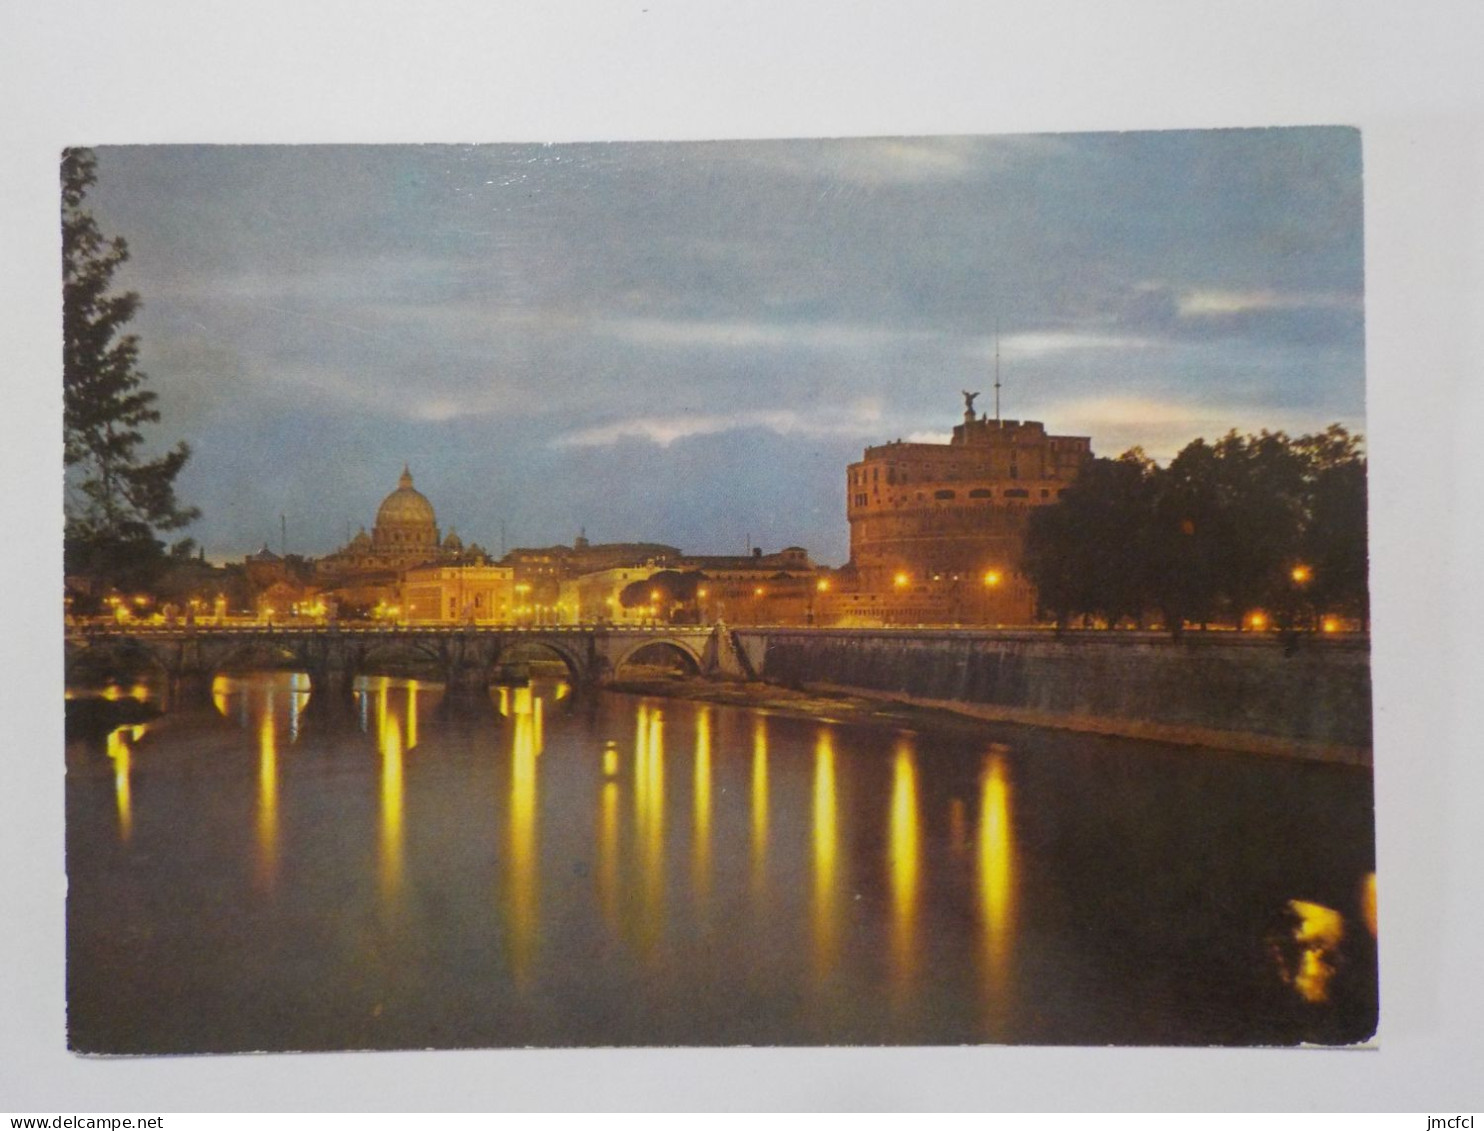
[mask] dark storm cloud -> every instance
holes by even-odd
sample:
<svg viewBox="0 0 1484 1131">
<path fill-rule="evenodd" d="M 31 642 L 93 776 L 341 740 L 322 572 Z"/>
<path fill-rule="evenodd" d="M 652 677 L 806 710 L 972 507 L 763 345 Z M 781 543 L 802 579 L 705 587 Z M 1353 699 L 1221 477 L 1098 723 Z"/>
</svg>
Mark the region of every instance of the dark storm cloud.
<svg viewBox="0 0 1484 1131">
<path fill-rule="evenodd" d="M 1138 443 L 1165 454 L 1202 431 L 1362 422 L 1363 376 L 1360 144 L 1353 130 L 1297 129 L 1035 137 L 471 147 L 136 147 L 103 149 L 94 204 L 105 229 L 130 239 L 146 362 L 172 428 L 198 450 L 182 484 L 206 512 L 198 533 L 214 552 L 239 552 L 292 511 L 311 551 L 342 540 L 346 518 L 367 522 L 407 458 L 448 524 L 488 544 L 502 519 L 520 542 L 567 540 L 581 524 L 707 550 L 732 525 L 806 544 L 833 560 L 843 559 L 842 466 L 865 443 L 947 428 L 957 416 L 959 388 L 988 388 L 998 323 L 1006 415 L 1044 419 L 1053 430 L 1091 433 L 1100 452 Z M 789 500 L 807 500 L 792 534 L 775 517 Z"/>
</svg>

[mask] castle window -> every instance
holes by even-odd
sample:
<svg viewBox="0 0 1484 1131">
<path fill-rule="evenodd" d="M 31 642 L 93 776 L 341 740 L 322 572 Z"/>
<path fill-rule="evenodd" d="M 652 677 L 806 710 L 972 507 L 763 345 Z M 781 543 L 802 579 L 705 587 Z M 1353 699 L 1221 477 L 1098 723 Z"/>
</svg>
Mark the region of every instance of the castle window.
<svg viewBox="0 0 1484 1131">
<path fill-rule="evenodd" d="M 1049 489 L 1042 488 L 1040 492 L 1040 497 L 1045 499 L 1050 497 L 1050 493 Z"/>
<path fill-rule="evenodd" d="M 943 500 L 954 499 L 957 493 L 951 489 L 936 490 L 933 498 Z"/>
</svg>

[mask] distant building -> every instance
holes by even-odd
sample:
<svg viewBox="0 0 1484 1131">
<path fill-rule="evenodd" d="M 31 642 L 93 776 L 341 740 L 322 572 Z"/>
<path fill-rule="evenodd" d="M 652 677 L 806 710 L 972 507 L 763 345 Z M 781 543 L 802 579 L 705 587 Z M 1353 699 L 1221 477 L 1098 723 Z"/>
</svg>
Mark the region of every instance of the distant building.
<svg viewBox="0 0 1484 1131">
<path fill-rule="evenodd" d="M 432 503 L 414 487 L 410 468 L 405 466 L 397 487 L 381 502 L 371 534 L 363 528 L 345 545 L 315 562 L 315 580 L 341 608 L 387 611 L 396 607 L 403 616 L 401 586 L 405 571 L 424 566 L 440 565 L 487 566 L 488 554 L 476 544 L 466 546 L 453 530 L 441 537 Z"/>
<path fill-rule="evenodd" d="M 414 567 L 404 572 L 400 592 L 401 617 L 411 623 L 505 624 L 517 620 L 517 599 L 513 569 L 507 566 L 439 564 Z"/>
<path fill-rule="evenodd" d="M 721 620 L 737 624 L 810 624 L 822 572 L 801 547 L 791 547 L 770 555 L 757 548 L 749 555 L 687 555 L 671 548 L 669 555 L 633 565 L 590 571 L 562 581 L 558 605 L 562 623 L 600 623 L 633 624 L 662 622 L 711 623 Z M 633 586 L 678 573 L 686 584 L 683 595 L 668 594 L 660 581 L 649 598 L 625 605 L 622 594 Z"/>
<path fill-rule="evenodd" d="M 719 620 L 732 624 L 804 624 L 813 622 L 821 572 L 803 547 L 792 546 L 770 555 L 755 547 L 750 555 L 685 555 L 667 564 L 670 569 L 699 572 L 704 578 L 696 597 L 701 621 L 711 623 Z"/>
<path fill-rule="evenodd" d="M 296 566 L 303 568 L 305 564 L 302 559 L 287 559 L 272 552 L 266 542 L 259 552 L 247 555 L 244 561 L 245 582 L 252 613 L 259 620 L 290 619 L 300 604 L 312 602 L 318 591 L 306 576 L 302 576 Z"/>
<path fill-rule="evenodd" d="M 523 618 L 540 623 L 573 622 L 577 598 L 572 596 L 567 583 L 576 578 L 612 570 L 635 570 L 665 561 L 680 553 L 676 547 L 652 543 L 627 543 L 591 544 L 584 535 L 579 535 L 571 546 L 557 545 L 546 547 L 513 549 L 501 559 L 501 564 L 514 568 L 516 586 Z M 590 594 L 597 591 L 589 584 L 583 591 Z"/>
<path fill-rule="evenodd" d="M 596 570 L 565 579 L 560 584 L 558 602 L 560 622 L 591 624 L 640 624 L 653 622 L 657 617 L 648 605 L 625 607 L 621 600 L 622 591 L 634 582 L 647 580 L 660 570 L 658 566 L 647 564 Z"/>
<path fill-rule="evenodd" d="M 977 418 L 972 411 L 973 394 L 966 394 L 966 412 L 948 444 L 895 442 L 865 449 L 862 459 L 847 468 L 847 515 L 850 525 L 851 563 L 825 603 L 829 620 L 843 624 L 1030 624 L 1036 613 L 1035 591 L 1021 570 L 1027 520 L 1032 508 L 1055 503 L 1092 455 L 1089 437 L 1050 436 L 1041 422 Z"/>
</svg>

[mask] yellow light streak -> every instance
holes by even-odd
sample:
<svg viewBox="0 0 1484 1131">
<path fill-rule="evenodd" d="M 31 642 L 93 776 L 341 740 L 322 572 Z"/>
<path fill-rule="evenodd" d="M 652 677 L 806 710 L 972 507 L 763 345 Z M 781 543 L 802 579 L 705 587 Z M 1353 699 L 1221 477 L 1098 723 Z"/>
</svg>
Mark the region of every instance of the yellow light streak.
<svg viewBox="0 0 1484 1131">
<path fill-rule="evenodd" d="M 269 705 L 264 709 L 259 724 L 258 798 L 256 828 L 258 856 L 258 881 L 266 890 L 273 887 L 277 876 L 279 852 L 279 797 L 276 723 L 270 700 Z"/>
<path fill-rule="evenodd" d="M 709 893 L 711 875 L 712 749 L 711 709 L 703 706 L 697 709 L 694 778 L 694 814 L 693 885 L 698 900 L 704 900 Z"/>
<path fill-rule="evenodd" d="M 821 972 L 827 972 L 835 965 L 837 946 L 837 895 L 838 823 L 835 754 L 830 728 L 821 728 L 816 740 L 813 791 L 812 835 L 813 881 L 813 937 L 816 968 Z"/>
<path fill-rule="evenodd" d="M 893 915 L 892 928 L 892 949 L 895 981 L 899 990 L 905 989 L 915 974 L 916 952 L 916 920 L 921 858 L 915 755 L 910 739 L 904 736 L 898 742 L 894 756 L 888 842 Z"/>
<path fill-rule="evenodd" d="M 605 920 L 613 931 L 617 931 L 620 925 L 619 906 L 619 784 L 615 781 L 605 781 L 602 786 L 600 798 L 599 854 L 598 881 L 599 900 Z"/>
<path fill-rule="evenodd" d="M 511 950 L 512 965 L 517 982 L 523 986 L 528 981 L 535 954 L 538 924 L 537 829 L 537 804 L 536 750 L 532 715 L 529 708 L 529 688 L 517 689 L 515 725 L 512 744 L 510 810 L 509 890 L 509 915 L 512 945 Z M 523 702 L 518 692 L 523 690 L 528 694 Z"/>
<path fill-rule="evenodd" d="M 1361 884 L 1361 896 L 1360 901 L 1363 920 L 1369 933 L 1375 938 L 1378 933 L 1376 874 L 1372 872 L 1366 875 Z"/>
<path fill-rule="evenodd" d="M 394 718 L 387 722 L 384 709 L 385 691 L 383 687 L 378 708 L 381 761 L 380 792 L 381 813 L 379 852 L 379 876 L 383 905 L 390 909 L 398 899 L 402 887 L 404 844 L 404 805 L 403 750 L 400 726 Z"/>
<path fill-rule="evenodd" d="M 753 755 L 751 771 L 751 871 L 754 896 L 760 899 L 766 895 L 767 883 L 767 858 L 769 827 L 768 786 L 768 747 L 765 718 L 760 716 L 755 720 L 753 736 Z"/>
<path fill-rule="evenodd" d="M 120 841 L 127 843 L 132 837 L 131 745 L 144 731 L 144 725 L 114 728 L 107 736 L 107 755 L 113 761 L 116 804 L 118 816 Z"/>
<path fill-rule="evenodd" d="M 1010 787 L 1006 761 L 1001 753 L 993 752 L 987 758 L 982 776 L 978 830 L 978 869 L 987 987 L 992 1019 L 1002 1019 L 1012 986 L 1010 971 L 1014 934 L 1014 850 Z"/>
<path fill-rule="evenodd" d="M 1305 1001 L 1316 1004 L 1327 1001 L 1329 985 L 1336 971 L 1336 954 L 1344 935 L 1343 919 L 1339 912 L 1322 905 L 1302 900 L 1289 900 L 1288 905 L 1297 918 L 1292 937 L 1300 949 L 1296 966 L 1288 974 L 1289 982 Z"/>
</svg>

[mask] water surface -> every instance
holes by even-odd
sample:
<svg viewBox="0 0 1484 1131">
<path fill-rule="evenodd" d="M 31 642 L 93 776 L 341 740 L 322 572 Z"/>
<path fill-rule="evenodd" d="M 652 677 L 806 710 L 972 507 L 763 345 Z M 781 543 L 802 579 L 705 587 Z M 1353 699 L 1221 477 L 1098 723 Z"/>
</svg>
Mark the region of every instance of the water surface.
<svg viewBox="0 0 1484 1131">
<path fill-rule="evenodd" d="M 737 708 L 605 693 L 576 696 L 559 681 L 493 690 L 488 703 L 451 703 L 437 685 L 379 677 L 362 681 L 353 702 L 314 698 L 303 675 L 264 673 L 217 680 L 211 703 L 177 703 L 160 719 L 67 747 L 69 1033 L 73 1048 L 116 1053 L 499 1046 L 1049 1043 L 1227 1044 L 1361 1041 L 1376 1026 L 1371 777 L 1367 771 L 1024 728 L 818 721 Z"/>
</svg>

